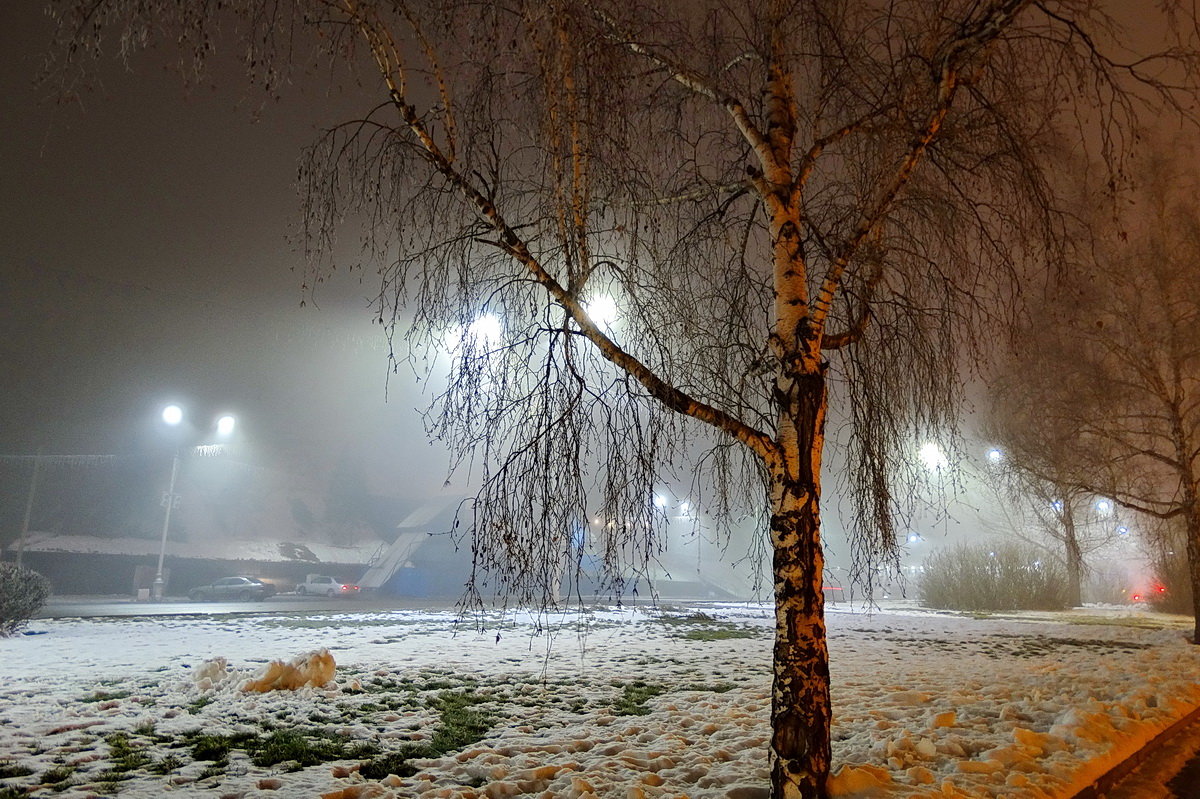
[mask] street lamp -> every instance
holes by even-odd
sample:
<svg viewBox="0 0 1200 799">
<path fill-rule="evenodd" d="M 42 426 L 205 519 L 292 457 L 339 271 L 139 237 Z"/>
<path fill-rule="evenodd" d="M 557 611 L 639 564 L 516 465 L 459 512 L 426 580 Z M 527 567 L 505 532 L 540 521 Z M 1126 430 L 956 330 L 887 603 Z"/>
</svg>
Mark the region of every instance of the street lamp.
<svg viewBox="0 0 1200 799">
<path fill-rule="evenodd" d="M 163 573 L 166 547 L 172 511 L 177 499 L 175 489 L 180 463 L 180 449 L 176 447 L 172 460 L 172 466 L 168 490 L 164 497 L 165 510 L 156 572 L 151 591 L 152 598 L 157 601 L 163 598 L 165 582 Z M 162 410 L 162 421 L 171 426 L 178 426 L 183 420 L 183 410 L 177 405 L 169 405 Z M 216 431 L 219 437 L 225 438 L 232 434 L 236 421 L 232 415 L 223 415 L 216 421 Z"/>
</svg>

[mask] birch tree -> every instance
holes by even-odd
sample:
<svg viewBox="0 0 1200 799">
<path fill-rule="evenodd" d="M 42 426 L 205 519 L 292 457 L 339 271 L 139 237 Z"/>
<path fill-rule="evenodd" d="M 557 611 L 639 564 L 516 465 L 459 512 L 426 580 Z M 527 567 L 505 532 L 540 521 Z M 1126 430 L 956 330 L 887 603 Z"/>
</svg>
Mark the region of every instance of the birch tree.
<svg viewBox="0 0 1200 799">
<path fill-rule="evenodd" d="M 361 220 L 371 250 L 363 266 L 379 276 L 378 319 L 392 335 L 397 357 L 414 359 L 456 337 L 450 380 L 430 419 L 431 429 L 478 471 L 482 486 L 465 524 L 475 567 L 468 602 L 496 593 L 539 606 L 555 601 L 560 576 L 590 548 L 601 553 L 614 591 L 663 547 L 652 489 L 696 453 L 708 511 L 720 518 L 759 514 L 772 561 L 776 613 L 770 747 L 774 797 L 823 797 L 831 760 L 829 670 L 822 592 L 821 469 L 831 395 L 854 508 L 854 555 L 862 567 L 896 556 L 893 516 L 902 504 L 911 440 L 953 424 L 963 371 L 1006 320 L 1023 286 L 1060 255 L 1062 226 L 1052 177 L 1059 148 L 1090 146 L 1118 179 L 1140 104 L 1178 111 L 1193 93 L 1192 22 L 1164 6 L 1177 37 L 1157 53 L 1129 54 L 1120 27 L 1093 0 L 679 1 L 554 0 L 495 2 L 376 0 L 61 0 L 58 70 L 70 89 L 75 72 L 111 35 L 126 54 L 162 35 L 183 45 L 185 69 L 194 70 L 219 45 L 238 40 L 252 78 L 270 93 L 309 75 L 298 64 L 358 76 L 363 115 L 331 128 L 307 155 L 300 177 L 311 279 L 324 276 L 335 233 L 346 219 Z M 590 536 L 577 534 L 582 519 L 602 520 Z"/>
</svg>

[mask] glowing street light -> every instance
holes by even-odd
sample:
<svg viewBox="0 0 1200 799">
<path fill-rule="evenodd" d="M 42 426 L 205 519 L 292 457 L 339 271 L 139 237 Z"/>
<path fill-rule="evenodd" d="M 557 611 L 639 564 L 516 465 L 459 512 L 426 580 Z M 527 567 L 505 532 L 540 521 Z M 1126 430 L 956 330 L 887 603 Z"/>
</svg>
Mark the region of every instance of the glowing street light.
<svg viewBox="0 0 1200 799">
<path fill-rule="evenodd" d="M 610 296 L 606 294 L 600 294 L 584 304 L 584 309 L 597 327 L 603 328 L 611 326 L 619 318 L 619 311 L 616 301 Z"/>
<path fill-rule="evenodd" d="M 928 442 L 921 447 L 918 453 L 919 457 L 924 465 L 931 471 L 938 471 L 946 467 L 949 462 L 947 457 L 936 443 L 932 442 Z"/>
<path fill-rule="evenodd" d="M 1001 463 L 1004 458 L 1003 452 L 997 448 L 991 448 L 986 454 L 987 461 L 994 465 Z"/>
<path fill-rule="evenodd" d="M 180 463 L 180 450 L 176 448 L 172 460 L 172 466 L 168 490 L 163 498 L 164 516 L 156 573 L 151 590 L 152 598 L 157 601 L 162 599 L 165 585 L 164 572 L 165 550 L 169 532 L 172 511 L 178 499 L 175 489 Z M 165 407 L 160 416 L 167 425 L 174 427 L 182 423 L 184 414 L 180 406 L 172 404 Z M 235 417 L 227 414 L 221 416 L 216 422 L 216 432 L 223 439 L 231 435 L 236 425 Z"/>
</svg>

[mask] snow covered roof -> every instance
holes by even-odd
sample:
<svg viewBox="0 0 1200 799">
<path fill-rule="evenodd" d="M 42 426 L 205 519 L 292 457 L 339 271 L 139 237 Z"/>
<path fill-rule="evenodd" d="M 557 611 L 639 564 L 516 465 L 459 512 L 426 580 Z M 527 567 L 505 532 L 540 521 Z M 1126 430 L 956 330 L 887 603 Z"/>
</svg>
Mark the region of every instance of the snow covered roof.
<svg viewBox="0 0 1200 799">
<path fill-rule="evenodd" d="M 378 551 L 388 546 L 386 542 L 376 539 L 364 540 L 355 545 L 338 545 L 308 541 L 302 542 L 232 539 L 212 539 L 199 542 L 182 542 L 167 540 L 167 554 L 171 557 L 237 561 L 335 563 L 340 564 L 367 564 Z M 32 552 L 57 552 L 143 556 L 159 554 L 159 539 L 124 537 L 111 538 L 29 533 L 24 550 Z"/>
</svg>

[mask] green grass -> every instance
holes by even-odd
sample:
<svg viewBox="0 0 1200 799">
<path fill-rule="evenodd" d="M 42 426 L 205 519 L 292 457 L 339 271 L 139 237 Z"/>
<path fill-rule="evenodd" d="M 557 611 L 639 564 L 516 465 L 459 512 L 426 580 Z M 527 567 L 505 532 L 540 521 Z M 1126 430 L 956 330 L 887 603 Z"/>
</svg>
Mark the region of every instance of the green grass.
<svg viewBox="0 0 1200 799">
<path fill-rule="evenodd" d="M 127 698 L 132 695 L 130 691 L 114 691 L 112 692 L 97 690 L 90 696 L 83 697 L 80 701 L 86 703 L 101 702 L 111 700 L 115 700 Z"/>
<path fill-rule="evenodd" d="M 725 693 L 737 687 L 734 683 L 726 682 L 718 682 L 720 683 L 706 684 L 696 683 L 682 686 L 679 690 L 718 693 Z"/>
<path fill-rule="evenodd" d="M 651 711 L 645 703 L 650 699 L 666 692 L 666 688 L 660 685 L 650 684 L 640 680 L 636 680 L 623 686 L 623 695 L 614 706 L 615 715 L 621 716 L 638 715 L 636 716 L 646 715 Z"/>
<path fill-rule="evenodd" d="M 75 771 L 74 767 L 66 765 L 60 765 L 47 770 L 38 778 L 40 782 L 44 784 L 57 785 L 61 784 L 69 780 Z"/>
<path fill-rule="evenodd" d="M 201 709 L 215 701 L 213 697 L 206 696 L 202 696 L 190 703 L 186 708 L 189 714 L 197 714 Z"/>
<path fill-rule="evenodd" d="M 437 710 L 440 715 L 440 723 L 428 743 L 403 745 L 400 749 L 383 755 L 362 765 L 360 772 L 364 778 L 376 780 L 386 778 L 390 773 L 402 777 L 411 776 L 418 771 L 408 761 L 412 760 L 438 757 L 464 748 L 482 739 L 495 722 L 495 717 L 490 713 L 481 710 L 476 706 L 488 700 L 471 691 L 446 691 L 428 700 L 430 707 Z"/>
<path fill-rule="evenodd" d="M 23 799 L 28 795 L 26 791 L 22 789 L 6 786 L 0 786 L 0 799 Z"/>
<path fill-rule="evenodd" d="M 0 779 L 26 776 L 32 774 L 34 770 L 15 762 L 6 760 L 0 762 Z"/>
<path fill-rule="evenodd" d="M 119 774 L 139 769 L 150 763 L 151 757 L 142 749 L 134 747 L 130 742 L 127 734 L 119 732 L 109 735 L 106 739 L 110 752 L 110 771 Z"/>
<path fill-rule="evenodd" d="M 379 750 L 373 744 L 349 741 L 324 733 L 294 729 L 275 731 L 247 746 L 252 762 L 262 768 L 288 762 L 290 770 L 298 770 L 305 767 L 331 761 L 362 758 L 372 756 Z"/>
<path fill-rule="evenodd" d="M 244 748 L 247 742 L 258 737 L 255 733 L 236 733 L 228 735 L 216 734 L 207 734 L 196 731 L 184 735 L 185 744 L 191 747 L 191 753 L 194 760 L 209 761 L 221 761 L 226 760 L 231 749 Z"/>
<path fill-rule="evenodd" d="M 174 755 L 167 755 L 149 765 L 146 769 L 151 773 L 161 775 L 165 775 L 182 767 L 184 762 L 178 757 Z"/>
<path fill-rule="evenodd" d="M 698 629 L 685 631 L 677 637 L 687 640 L 704 641 L 711 641 L 735 639 L 759 638 L 762 633 L 754 629 L 740 628 L 721 628 L 719 629 Z"/>
</svg>

